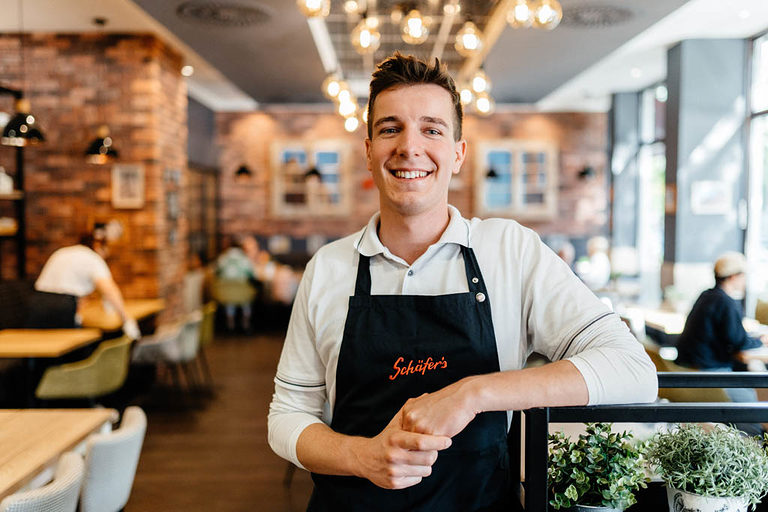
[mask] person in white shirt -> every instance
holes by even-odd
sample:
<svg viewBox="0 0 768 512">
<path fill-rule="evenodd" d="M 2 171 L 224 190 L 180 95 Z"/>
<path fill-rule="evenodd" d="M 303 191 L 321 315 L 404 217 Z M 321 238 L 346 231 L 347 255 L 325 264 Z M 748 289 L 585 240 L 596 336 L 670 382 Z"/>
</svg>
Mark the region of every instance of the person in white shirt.
<svg viewBox="0 0 768 512">
<path fill-rule="evenodd" d="M 123 332 L 135 340 L 141 336 L 136 321 L 126 312 L 122 295 L 104 259 L 108 253 L 108 247 L 103 233 L 97 231 L 96 235 L 88 233 L 81 236 L 79 244 L 58 249 L 48 259 L 35 283 L 35 294 L 30 302 L 28 325 L 35 328 L 66 328 L 78 326 L 77 313 L 78 300 L 96 291 L 117 311 L 123 321 Z"/>
<path fill-rule="evenodd" d="M 275 391 L 269 414 L 269 442 L 275 453 L 313 472 L 314 488 L 309 511 L 350 510 L 429 510 L 452 511 L 513 510 L 507 446 L 508 411 L 544 406 L 653 401 L 657 391 L 655 368 L 623 323 L 593 295 L 535 233 L 508 219 L 466 220 L 447 201 L 451 175 L 459 173 L 468 147 L 461 134 L 462 107 L 453 81 L 441 65 L 397 54 L 379 64 L 371 82 L 366 162 L 379 191 L 380 210 L 360 232 L 325 246 L 310 260 L 299 287 L 275 381 Z M 533 350 L 556 362 L 535 368 L 521 369 Z"/>
</svg>

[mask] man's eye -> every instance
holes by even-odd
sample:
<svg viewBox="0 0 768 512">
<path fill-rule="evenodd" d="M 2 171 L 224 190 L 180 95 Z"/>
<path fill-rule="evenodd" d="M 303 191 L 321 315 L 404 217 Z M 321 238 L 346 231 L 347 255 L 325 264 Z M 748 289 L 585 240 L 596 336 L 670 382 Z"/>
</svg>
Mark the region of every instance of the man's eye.
<svg viewBox="0 0 768 512">
<path fill-rule="evenodd" d="M 426 132 L 430 135 L 441 135 L 441 131 L 436 129 L 427 129 Z"/>
<path fill-rule="evenodd" d="M 396 133 L 396 128 L 392 127 L 388 127 L 386 128 L 382 128 L 380 131 L 381 134 L 389 134 Z"/>
</svg>

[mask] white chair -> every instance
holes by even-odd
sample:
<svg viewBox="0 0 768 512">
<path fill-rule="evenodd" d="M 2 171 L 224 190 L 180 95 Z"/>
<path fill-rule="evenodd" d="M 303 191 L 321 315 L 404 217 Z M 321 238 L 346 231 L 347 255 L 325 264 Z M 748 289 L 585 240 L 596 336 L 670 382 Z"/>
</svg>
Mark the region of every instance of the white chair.
<svg viewBox="0 0 768 512">
<path fill-rule="evenodd" d="M 76 452 L 66 452 L 59 459 L 52 482 L 39 488 L 14 494 L 6 497 L 0 503 L 0 512 L 76 512 L 78 498 L 84 473 L 84 465 L 82 457 Z"/>
<path fill-rule="evenodd" d="M 189 364 L 197 358 L 200 347 L 200 328 L 203 317 L 202 312 L 198 310 L 188 315 L 183 323 L 160 327 L 156 334 L 142 338 L 133 353 L 132 362 L 139 364 L 164 364 L 170 371 L 175 384 L 180 390 L 182 389 L 179 378 L 179 368 L 184 369 L 188 391 L 199 387 L 197 380 L 194 375 L 194 368 Z"/>
<path fill-rule="evenodd" d="M 124 508 L 129 499 L 147 426 L 146 416 L 142 409 L 136 406 L 126 407 L 120 427 L 116 430 L 105 434 L 95 434 L 89 437 L 86 447 L 85 464 L 85 476 L 80 497 L 80 512 L 115 512 Z"/>
</svg>

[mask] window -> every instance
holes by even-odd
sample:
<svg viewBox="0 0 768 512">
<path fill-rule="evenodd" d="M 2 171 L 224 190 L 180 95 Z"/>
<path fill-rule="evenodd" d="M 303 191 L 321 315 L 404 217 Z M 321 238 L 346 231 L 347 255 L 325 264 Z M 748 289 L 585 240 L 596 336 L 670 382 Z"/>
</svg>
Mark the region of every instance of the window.
<svg viewBox="0 0 768 512">
<path fill-rule="evenodd" d="M 272 211 L 275 216 L 288 217 L 306 215 L 347 215 L 350 211 L 349 179 L 346 165 L 349 147 L 347 142 L 330 140 L 322 140 L 313 142 L 278 142 L 273 145 L 272 202 Z"/>
<path fill-rule="evenodd" d="M 540 141 L 500 140 L 479 142 L 476 169 L 476 202 L 479 215 L 487 216 L 492 215 L 512 217 L 523 220 L 547 220 L 555 217 L 557 212 L 557 151 L 553 144 Z"/>
</svg>

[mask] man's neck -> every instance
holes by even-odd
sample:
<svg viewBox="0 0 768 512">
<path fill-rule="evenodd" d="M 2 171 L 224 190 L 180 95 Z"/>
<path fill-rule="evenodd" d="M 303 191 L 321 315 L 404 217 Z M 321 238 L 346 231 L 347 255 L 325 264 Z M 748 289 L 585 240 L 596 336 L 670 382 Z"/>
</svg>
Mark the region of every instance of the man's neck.
<svg viewBox="0 0 768 512">
<path fill-rule="evenodd" d="M 410 265 L 426 251 L 428 247 L 438 241 L 449 224 L 450 216 L 447 208 L 441 211 L 429 212 L 415 216 L 404 216 L 383 210 L 379 220 L 378 235 L 381 242 L 393 254 L 403 259 Z"/>
</svg>

